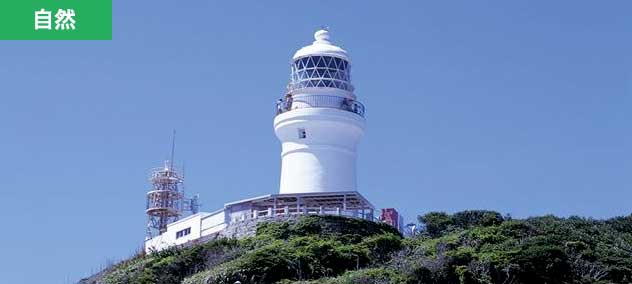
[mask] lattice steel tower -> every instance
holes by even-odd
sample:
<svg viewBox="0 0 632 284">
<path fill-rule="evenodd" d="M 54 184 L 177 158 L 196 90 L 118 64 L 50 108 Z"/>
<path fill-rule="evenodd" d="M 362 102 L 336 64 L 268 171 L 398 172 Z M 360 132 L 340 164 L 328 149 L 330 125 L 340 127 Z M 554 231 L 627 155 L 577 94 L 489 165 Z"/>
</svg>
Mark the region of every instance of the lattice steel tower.
<svg viewBox="0 0 632 284">
<path fill-rule="evenodd" d="M 148 215 L 147 230 L 147 238 L 151 238 L 162 233 L 166 232 L 168 224 L 178 220 L 183 215 L 184 193 L 180 186 L 184 181 L 182 176 L 180 176 L 173 166 L 173 163 L 165 162 L 164 167 L 152 170 L 149 180 L 151 182 L 152 188 L 147 194 L 146 214 Z"/>
</svg>

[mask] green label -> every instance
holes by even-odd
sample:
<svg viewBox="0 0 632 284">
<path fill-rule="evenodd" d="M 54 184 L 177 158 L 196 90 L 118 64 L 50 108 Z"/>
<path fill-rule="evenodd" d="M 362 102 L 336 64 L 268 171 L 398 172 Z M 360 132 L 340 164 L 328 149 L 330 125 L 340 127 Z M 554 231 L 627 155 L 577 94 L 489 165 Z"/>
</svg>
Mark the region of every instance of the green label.
<svg viewBox="0 0 632 284">
<path fill-rule="evenodd" d="M 112 0 L 0 0 L 0 40 L 112 40 Z"/>
</svg>

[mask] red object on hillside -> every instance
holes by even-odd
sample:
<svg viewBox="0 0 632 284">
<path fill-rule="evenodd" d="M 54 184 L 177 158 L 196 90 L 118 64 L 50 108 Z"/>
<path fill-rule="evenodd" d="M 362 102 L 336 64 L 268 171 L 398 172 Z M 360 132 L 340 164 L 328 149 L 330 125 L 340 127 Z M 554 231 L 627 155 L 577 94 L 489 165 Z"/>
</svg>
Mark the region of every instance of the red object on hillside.
<svg viewBox="0 0 632 284">
<path fill-rule="evenodd" d="M 399 214 L 395 208 L 382 208 L 381 211 L 380 219 L 381 221 L 390 225 L 397 229 L 398 229 L 401 233 L 403 224 L 402 223 L 402 219 L 403 219 Z"/>
</svg>

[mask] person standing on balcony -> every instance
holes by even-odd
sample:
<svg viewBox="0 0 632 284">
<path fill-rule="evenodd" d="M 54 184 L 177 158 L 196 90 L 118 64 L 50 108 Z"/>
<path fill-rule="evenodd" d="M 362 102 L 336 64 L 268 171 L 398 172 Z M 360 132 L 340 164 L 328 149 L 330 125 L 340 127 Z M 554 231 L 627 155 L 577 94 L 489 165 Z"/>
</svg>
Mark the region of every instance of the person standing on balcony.
<svg viewBox="0 0 632 284">
<path fill-rule="evenodd" d="M 346 98 L 344 98 L 342 102 L 342 108 L 343 110 L 352 111 L 352 104 L 351 100 L 350 100 Z"/>
<path fill-rule="evenodd" d="M 285 110 L 288 111 L 291 109 L 293 100 L 292 96 L 289 92 L 285 97 Z"/>
<path fill-rule="evenodd" d="M 283 98 L 279 98 L 277 101 L 276 106 L 276 114 L 280 114 L 280 113 L 284 112 L 284 100 Z"/>
</svg>

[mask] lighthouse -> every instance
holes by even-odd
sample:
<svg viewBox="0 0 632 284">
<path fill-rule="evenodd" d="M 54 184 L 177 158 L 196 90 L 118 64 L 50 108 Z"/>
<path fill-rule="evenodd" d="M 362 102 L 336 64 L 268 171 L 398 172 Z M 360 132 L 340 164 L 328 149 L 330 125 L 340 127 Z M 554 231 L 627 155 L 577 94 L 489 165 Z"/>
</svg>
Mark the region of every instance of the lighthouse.
<svg viewBox="0 0 632 284">
<path fill-rule="evenodd" d="M 351 61 L 346 51 L 332 43 L 328 30 L 322 29 L 315 33 L 313 43 L 298 50 L 291 59 L 291 77 L 286 93 L 277 101 L 274 128 L 276 135 L 282 144 L 281 158 L 282 162 L 279 192 L 226 203 L 223 208 L 210 212 L 200 212 L 161 227 L 160 234 L 145 241 L 145 251 L 149 253 L 177 245 L 185 245 L 219 237 L 240 238 L 255 235 L 257 223 L 292 219 L 302 215 L 334 215 L 375 221 L 374 206 L 357 189 L 356 172 L 357 146 L 365 133 L 365 109 L 355 96 L 350 74 Z"/>
<path fill-rule="evenodd" d="M 328 29 L 320 29 L 314 35 L 315 42 L 298 50 L 291 60 L 291 78 L 287 88 L 287 94 L 277 101 L 277 113 L 274 119 L 274 131 L 282 145 L 281 160 L 280 194 L 341 192 L 342 191 L 357 191 L 356 174 L 357 146 L 364 134 L 365 128 L 365 107 L 357 100 L 351 80 L 351 60 L 346 51 L 333 43 Z"/>
</svg>

